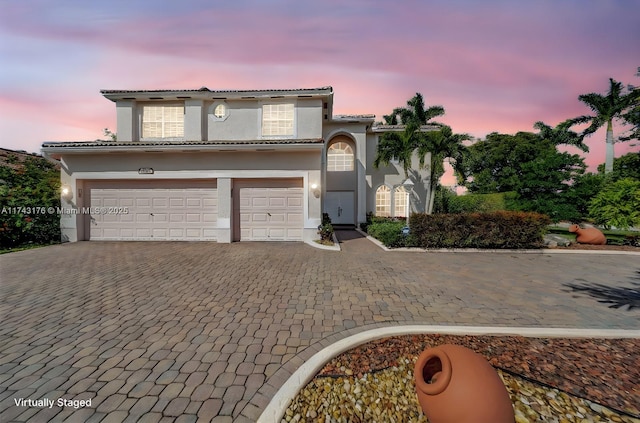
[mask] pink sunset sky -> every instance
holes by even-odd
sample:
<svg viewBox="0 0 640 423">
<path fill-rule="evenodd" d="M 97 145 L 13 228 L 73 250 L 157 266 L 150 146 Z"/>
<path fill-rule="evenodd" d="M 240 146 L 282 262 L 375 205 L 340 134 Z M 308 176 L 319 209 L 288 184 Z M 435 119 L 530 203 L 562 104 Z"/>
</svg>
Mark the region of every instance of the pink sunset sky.
<svg viewBox="0 0 640 423">
<path fill-rule="evenodd" d="M 566 119 L 591 112 L 577 98 L 579 94 L 607 91 L 609 76 L 626 84 L 640 85 L 640 78 L 635 76 L 640 60 L 640 1 L 617 0 L 520 1 L 516 0 L 344 1 L 257 0 L 156 2 L 127 0 L 102 1 L 29 0 L 4 2 L 0 16 L 0 147 L 38 152 L 43 141 L 92 140 L 103 137 L 103 128 L 115 129 L 115 105 L 100 95 L 100 89 L 192 89 L 206 86 L 212 89 L 256 89 L 334 86 L 334 114 L 375 113 L 378 119 L 420 91 L 429 105 L 444 105 L 447 114 L 439 120 L 459 131 L 481 138 L 492 132 L 534 131 L 532 125 L 539 119 L 552 126 Z M 604 131 L 600 131 L 587 140 L 590 148 L 585 160 L 591 168 L 604 161 Z M 617 143 L 616 156 L 640 149 L 640 143 Z"/>
</svg>

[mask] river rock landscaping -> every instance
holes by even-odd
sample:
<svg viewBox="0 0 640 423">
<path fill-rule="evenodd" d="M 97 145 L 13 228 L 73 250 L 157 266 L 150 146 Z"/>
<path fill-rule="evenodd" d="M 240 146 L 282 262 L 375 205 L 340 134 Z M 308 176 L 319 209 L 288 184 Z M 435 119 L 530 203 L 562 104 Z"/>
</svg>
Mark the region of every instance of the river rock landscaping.
<svg viewBox="0 0 640 423">
<path fill-rule="evenodd" d="M 481 354 L 496 368 L 508 391 L 514 405 L 517 423 L 532 422 L 613 422 L 640 423 L 640 339 L 598 339 L 530 338 L 515 336 L 463 336 L 428 334 L 392 337 L 370 342 L 339 355 L 326 364 L 308 385 L 302 389 L 286 411 L 282 422 L 428 422 L 418 405 L 413 378 L 413 366 L 419 355 L 425 348 L 450 343 L 463 345 Z"/>
</svg>

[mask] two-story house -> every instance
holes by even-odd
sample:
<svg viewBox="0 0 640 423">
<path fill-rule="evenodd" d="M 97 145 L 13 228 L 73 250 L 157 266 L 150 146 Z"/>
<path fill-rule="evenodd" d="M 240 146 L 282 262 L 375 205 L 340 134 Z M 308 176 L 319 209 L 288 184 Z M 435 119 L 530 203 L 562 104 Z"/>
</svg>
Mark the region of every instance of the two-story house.
<svg viewBox="0 0 640 423">
<path fill-rule="evenodd" d="M 402 186 L 404 175 L 401 167 L 395 165 L 374 169 L 373 165 L 379 134 L 397 128 L 374 126 L 374 115 L 333 116 L 333 91 L 332 87 L 278 90 L 210 90 L 204 87 L 197 90 L 102 90 L 102 95 L 115 103 L 117 116 L 117 141 L 45 142 L 42 147 L 43 155 L 61 162 L 62 210 L 77 210 L 61 214 L 62 237 L 66 241 L 91 240 L 213 240 L 225 243 L 236 241 L 310 241 L 316 238 L 323 211 L 328 213 L 334 224 L 356 225 L 366 220 L 367 213 L 389 216 L 406 216 L 408 195 Z M 412 210 L 424 210 L 427 171 L 413 172 Z"/>
</svg>

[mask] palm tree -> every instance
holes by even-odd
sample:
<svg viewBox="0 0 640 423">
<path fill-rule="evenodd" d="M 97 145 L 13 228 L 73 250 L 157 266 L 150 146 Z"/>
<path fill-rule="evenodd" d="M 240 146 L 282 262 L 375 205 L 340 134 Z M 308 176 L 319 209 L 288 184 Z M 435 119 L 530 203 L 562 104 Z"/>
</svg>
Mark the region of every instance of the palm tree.
<svg viewBox="0 0 640 423">
<path fill-rule="evenodd" d="M 597 93 L 584 94 L 579 96 L 579 100 L 586 104 L 594 113 L 594 115 L 586 115 L 568 120 L 562 124 L 568 128 L 576 124 L 591 123 L 580 135 L 583 138 L 594 133 L 606 124 L 606 146 L 605 173 L 610 173 L 613 169 L 614 148 L 613 125 L 613 120 L 623 120 L 632 102 L 632 93 L 624 95 L 622 82 L 618 82 L 610 78 L 610 85 L 608 93 L 604 95 Z"/>
<path fill-rule="evenodd" d="M 424 141 L 424 125 L 430 125 L 442 126 L 436 122 L 429 122 L 432 118 L 444 115 L 444 108 L 440 106 L 433 106 L 425 108 L 423 97 L 419 92 L 414 97 L 407 101 L 407 107 L 395 108 L 391 114 L 383 116 L 386 125 L 403 125 L 402 131 L 393 131 L 385 132 L 380 138 L 373 167 L 377 168 L 381 165 L 388 166 L 391 160 L 396 160 L 402 165 L 406 180 L 409 176 L 409 170 L 411 166 L 411 160 L 414 153 Z M 421 166 L 424 159 L 422 157 Z"/>
<path fill-rule="evenodd" d="M 384 115 L 386 125 L 403 125 L 402 130 L 385 132 L 381 137 L 378 146 L 374 163 L 374 167 L 378 168 L 381 164 L 387 166 L 391 160 L 397 160 L 403 167 L 405 179 L 409 178 L 409 171 L 414 153 L 418 154 L 421 169 L 425 167 L 427 158 L 430 152 L 430 179 L 426 202 L 426 212 L 431 213 L 433 208 L 435 191 L 444 172 L 444 159 L 453 158 L 458 167 L 462 162 L 462 156 L 464 148 L 462 141 L 472 139 L 468 134 L 453 134 L 451 128 L 441 123 L 432 121 L 433 118 L 444 115 L 444 108 L 440 106 L 425 107 L 423 97 L 419 92 L 407 102 L 407 107 L 396 108 L 390 115 Z"/>
<path fill-rule="evenodd" d="M 444 161 L 448 158 L 453 160 L 454 169 L 459 176 L 463 174 L 462 168 L 466 147 L 463 142 L 473 139 L 469 134 L 454 134 L 450 126 L 443 125 L 439 131 L 430 132 L 425 134 L 424 142 L 418 148 L 418 155 L 420 158 L 420 166 L 424 167 L 425 156 L 431 152 L 430 193 L 426 213 L 431 214 L 433 210 L 436 190 L 444 173 Z"/>
<path fill-rule="evenodd" d="M 570 125 L 567 121 L 561 123 L 554 128 L 541 121 L 537 121 L 533 126 L 534 128 L 539 130 L 538 136 L 542 139 L 549 140 L 554 146 L 563 145 L 570 145 L 578 148 L 584 152 L 588 152 L 589 150 L 588 146 L 583 141 L 583 137 L 569 129 Z"/>
</svg>

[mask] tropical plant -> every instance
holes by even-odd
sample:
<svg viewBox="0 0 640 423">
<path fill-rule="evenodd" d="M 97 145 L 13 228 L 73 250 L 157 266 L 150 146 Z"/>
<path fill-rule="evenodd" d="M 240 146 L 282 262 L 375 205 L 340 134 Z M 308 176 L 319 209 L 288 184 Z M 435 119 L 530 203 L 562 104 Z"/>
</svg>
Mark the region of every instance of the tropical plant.
<svg viewBox="0 0 640 423">
<path fill-rule="evenodd" d="M 624 178 L 632 178 L 640 181 L 640 153 L 629 153 L 614 159 L 612 172 L 608 176 L 613 181 Z M 604 173 L 604 164 L 598 165 L 598 173 Z"/>
<path fill-rule="evenodd" d="M 629 178 L 624 178 L 617 181 L 608 183 L 591 201 L 589 205 L 589 213 L 596 223 L 605 226 L 606 228 L 615 227 L 621 229 L 626 229 L 632 226 L 640 226 L 640 181 Z"/>
<path fill-rule="evenodd" d="M 622 116 L 625 122 L 633 126 L 632 127 L 629 133 L 620 137 L 620 141 L 628 141 L 634 139 L 640 140 L 640 87 L 629 85 L 628 87 L 631 105 L 630 106 L 629 111 Z M 639 66 L 636 75 L 636 76 L 640 77 L 640 68 Z"/>
<path fill-rule="evenodd" d="M 601 128 L 606 125 L 606 144 L 605 173 L 610 173 L 613 168 L 614 148 L 613 125 L 614 121 L 618 121 L 624 123 L 629 118 L 633 119 L 633 114 L 629 117 L 634 101 L 637 107 L 638 97 L 637 93 L 632 92 L 625 94 L 622 83 L 610 78 L 609 91 L 604 95 L 597 93 L 591 93 L 580 95 L 579 100 L 586 104 L 594 113 L 593 115 L 583 115 L 563 122 L 562 126 L 570 127 L 581 124 L 590 124 L 587 128 L 583 130 L 580 136 L 583 138 L 592 134 Z"/>
<path fill-rule="evenodd" d="M 520 132 L 515 135 L 492 133 L 483 140 L 467 148 L 467 156 L 463 162 L 464 174 L 472 178 L 463 181 L 471 193 L 516 192 L 515 198 L 509 200 L 508 208 L 547 214 L 555 220 L 572 219 L 577 216 L 577 210 L 571 203 L 568 196 L 572 184 L 585 170 L 584 160 L 578 155 L 558 151 L 557 145 L 560 138 L 550 139 L 541 135 L 527 132 Z"/>
<path fill-rule="evenodd" d="M 589 148 L 583 141 L 584 138 L 577 133 L 569 129 L 571 125 L 566 121 L 556 126 L 555 128 L 548 125 L 541 121 L 537 121 L 533 127 L 539 131 L 538 136 L 543 139 L 549 140 L 554 146 L 565 145 L 574 146 L 585 152 L 589 152 Z"/>
<path fill-rule="evenodd" d="M 432 213 L 435 195 L 440 178 L 444 173 L 444 159 L 453 158 L 456 169 L 460 167 L 464 153 L 463 141 L 472 138 L 466 134 L 454 134 L 450 127 L 437 122 L 432 121 L 433 118 L 444 115 L 444 108 L 440 106 L 425 107 L 423 96 L 418 92 L 414 97 L 407 101 L 407 106 L 394 109 L 392 113 L 384 116 L 385 124 L 390 125 L 402 125 L 401 131 L 394 130 L 386 132 L 380 137 L 374 162 L 374 167 L 388 166 L 391 160 L 396 160 L 403 168 L 405 179 L 409 178 L 409 172 L 414 154 L 418 155 L 420 168 L 430 167 L 430 183 L 427 195 L 426 206 L 426 213 Z M 429 164 L 425 163 L 430 155 Z"/>
<path fill-rule="evenodd" d="M 424 126 L 429 124 L 440 126 L 438 122 L 428 122 L 433 118 L 444 115 L 444 108 L 440 106 L 433 106 L 425 108 L 423 97 L 419 92 L 414 97 L 407 101 L 407 107 L 395 108 L 391 114 L 383 116 L 386 125 L 403 125 L 402 131 L 389 131 L 382 134 L 379 141 L 374 162 L 374 167 L 387 166 L 393 160 L 397 161 L 403 168 L 406 180 L 409 176 L 413 154 L 424 142 Z"/>
<path fill-rule="evenodd" d="M 440 180 L 444 173 L 444 163 L 445 159 L 449 158 L 456 172 L 460 175 L 463 171 L 463 164 L 466 151 L 466 146 L 462 143 L 473 138 L 467 134 L 455 134 L 449 126 L 443 125 L 439 131 L 429 132 L 425 134 L 425 140 L 418 146 L 418 154 L 421 166 L 424 166 L 425 157 L 430 153 L 431 154 L 430 173 L 430 192 L 435 194 L 437 188 Z M 429 201 L 427 205 L 427 214 L 431 214 L 434 206 L 435 195 L 430 195 Z"/>
<path fill-rule="evenodd" d="M 108 137 L 110 140 L 111 141 L 117 141 L 117 134 L 113 132 L 108 128 L 104 128 L 103 132 L 104 136 Z"/>
</svg>

